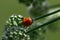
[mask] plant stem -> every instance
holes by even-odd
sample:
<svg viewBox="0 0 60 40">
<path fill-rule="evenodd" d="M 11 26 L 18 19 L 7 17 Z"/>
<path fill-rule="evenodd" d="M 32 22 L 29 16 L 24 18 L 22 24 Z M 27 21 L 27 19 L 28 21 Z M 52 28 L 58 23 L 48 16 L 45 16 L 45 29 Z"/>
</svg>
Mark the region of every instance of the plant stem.
<svg viewBox="0 0 60 40">
<path fill-rule="evenodd" d="M 60 11 L 60 9 L 59 9 L 55 11 L 51 13 L 50 13 L 37 17 L 32 20 L 35 21 L 48 16 L 55 14 Z"/>
<path fill-rule="evenodd" d="M 42 24 L 42 25 L 39 26 L 28 31 L 25 33 L 28 33 L 38 29 L 47 25 L 57 21 L 58 20 L 60 20 L 60 17 L 59 17 L 57 18 L 56 18 L 52 20 Z"/>
</svg>

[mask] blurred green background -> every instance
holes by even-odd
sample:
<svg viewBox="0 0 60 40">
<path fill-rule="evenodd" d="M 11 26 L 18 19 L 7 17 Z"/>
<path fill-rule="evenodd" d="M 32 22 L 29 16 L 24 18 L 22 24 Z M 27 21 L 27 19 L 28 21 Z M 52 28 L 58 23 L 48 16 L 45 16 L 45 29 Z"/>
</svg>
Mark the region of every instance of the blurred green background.
<svg viewBox="0 0 60 40">
<path fill-rule="evenodd" d="M 9 17 L 13 14 L 20 14 L 24 16 L 29 16 L 28 12 L 27 14 L 26 6 L 22 4 L 19 4 L 18 0 L 0 0 L 0 40 L 1 40 L 2 35 L 4 28 L 5 21 L 8 20 Z M 55 31 L 47 30 L 46 37 L 47 40 L 60 40 L 60 21 L 58 21 L 50 25 L 51 27 L 54 26 L 54 27 L 59 28 Z M 49 5 L 54 5 L 60 3 L 60 0 L 47 0 L 49 1 Z M 52 26 L 51 26 L 51 25 L 52 25 Z"/>
</svg>

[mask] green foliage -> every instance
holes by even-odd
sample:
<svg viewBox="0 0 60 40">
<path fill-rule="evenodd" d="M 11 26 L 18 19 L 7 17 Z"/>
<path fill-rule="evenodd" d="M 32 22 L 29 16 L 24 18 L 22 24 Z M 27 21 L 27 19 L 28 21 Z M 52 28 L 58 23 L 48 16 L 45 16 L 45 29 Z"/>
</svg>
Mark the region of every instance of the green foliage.
<svg viewBox="0 0 60 40">
<path fill-rule="evenodd" d="M 6 27 L 5 25 L 6 29 L 4 30 L 3 39 L 3 40 L 7 39 L 5 40 L 45 40 L 45 36 L 47 25 L 45 29 L 45 27 L 43 28 L 41 28 L 37 30 L 31 32 L 27 34 L 25 34 L 26 30 L 29 30 L 31 28 L 28 29 L 27 27 L 27 29 L 23 27 L 25 26 L 22 26 L 22 20 L 23 16 L 22 18 L 18 16 L 13 16 L 12 18 L 11 16 L 7 22 Z M 47 1 L 43 0 L 37 0 L 33 2 L 33 0 L 19 0 L 21 4 L 22 3 L 23 3 L 28 6 L 32 3 L 32 7 L 33 6 L 30 12 L 31 16 L 34 17 L 40 16 L 46 13 L 47 13 L 48 9 L 47 6 L 48 8 L 47 4 L 43 5 L 43 3 Z M 30 27 L 34 28 L 32 27 L 37 27 L 38 25 L 37 26 L 38 22 L 44 21 L 42 20 L 39 21 L 35 23 L 37 24 L 32 23 L 35 25 Z"/>
<path fill-rule="evenodd" d="M 23 19 L 23 16 L 21 17 L 21 15 L 19 16 L 12 15 L 7 22 L 6 26 L 8 27 L 6 28 L 7 30 L 5 30 L 8 36 L 7 36 L 7 39 L 5 38 L 6 40 L 9 40 L 10 39 L 10 40 L 23 40 L 24 39 L 24 40 L 45 40 L 45 36 L 44 35 L 45 35 L 45 32 L 46 30 L 44 28 L 40 28 L 40 30 L 39 29 L 27 34 L 24 33 L 31 28 L 24 28 L 24 26 L 22 25 L 22 19 Z M 47 7 L 46 4 L 45 5 L 43 4 L 45 1 L 44 0 L 35 0 L 34 2 L 33 0 L 19 0 L 21 3 L 24 3 L 24 4 L 29 5 L 32 3 L 32 5 L 33 6 L 32 9 L 30 11 L 31 16 L 36 17 L 44 14 L 47 13 Z M 36 27 L 36 26 L 39 26 L 37 25 L 38 24 L 38 22 L 36 24 L 33 23 L 33 25 L 31 27 Z M 18 30 L 18 32 L 15 31 Z M 26 35 L 27 37 L 24 36 Z M 23 31 L 21 31 L 22 29 Z M 5 37 L 5 36 L 2 36 Z M 10 30 L 8 31 L 8 30 Z M 21 34 L 23 34 L 21 35 Z M 35 25 L 35 26 L 34 25 Z M 6 34 L 5 34 L 6 35 Z M 4 39 L 4 38 L 3 39 Z"/>
<path fill-rule="evenodd" d="M 30 40 L 30 39 L 29 35 L 25 34 L 23 29 L 22 31 L 21 28 L 22 27 L 13 26 L 11 27 L 7 27 L 6 31 L 5 29 L 4 32 L 2 40 Z M 6 27 L 6 26 L 5 25 L 5 27 Z M 8 30 L 8 28 L 9 28 L 9 29 Z"/>
<path fill-rule="evenodd" d="M 15 16 L 17 15 L 12 15 L 8 20 L 7 22 L 6 20 L 6 25 L 11 26 L 21 26 L 22 24 L 22 22 L 23 16 L 19 15 Z"/>
<path fill-rule="evenodd" d="M 28 6 L 34 1 L 32 0 L 19 0 L 19 2 L 24 4 Z"/>
</svg>

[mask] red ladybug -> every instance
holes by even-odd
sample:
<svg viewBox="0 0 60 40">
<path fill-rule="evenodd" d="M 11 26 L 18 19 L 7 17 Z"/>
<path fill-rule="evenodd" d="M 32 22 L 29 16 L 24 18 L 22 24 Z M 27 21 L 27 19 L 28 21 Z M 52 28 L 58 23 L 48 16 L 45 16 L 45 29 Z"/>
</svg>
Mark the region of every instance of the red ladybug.
<svg viewBox="0 0 60 40">
<path fill-rule="evenodd" d="M 24 26 L 28 26 L 32 24 L 32 22 L 33 22 L 31 18 L 29 16 L 28 18 L 24 17 L 23 20 L 23 24 Z"/>
</svg>

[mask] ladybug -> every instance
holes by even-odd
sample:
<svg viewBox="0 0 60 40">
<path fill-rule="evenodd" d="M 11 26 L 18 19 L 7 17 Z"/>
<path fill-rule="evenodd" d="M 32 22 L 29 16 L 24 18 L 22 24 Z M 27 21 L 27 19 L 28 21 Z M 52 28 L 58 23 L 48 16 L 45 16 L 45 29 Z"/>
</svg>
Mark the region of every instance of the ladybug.
<svg viewBox="0 0 60 40">
<path fill-rule="evenodd" d="M 27 26 L 31 25 L 33 21 L 32 20 L 30 17 L 26 17 L 28 18 L 24 17 L 23 20 L 23 25 L 27 27 Z"/>
</svg>

